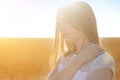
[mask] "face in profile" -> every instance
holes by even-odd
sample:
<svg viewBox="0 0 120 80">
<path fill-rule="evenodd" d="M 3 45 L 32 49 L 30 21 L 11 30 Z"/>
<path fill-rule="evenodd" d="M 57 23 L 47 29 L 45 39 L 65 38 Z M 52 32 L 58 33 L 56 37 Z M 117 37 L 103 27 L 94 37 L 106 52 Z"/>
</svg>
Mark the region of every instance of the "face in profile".
<svg viewBox="0 0 120 80">
<path fill-rule="evenodd" d="M 63 38 L 66 42 L 74 42 L 76 40 L 81 38 L 82 34 L 82 32 L 76 28 L 74 27 L 76 26 L 69 23 L 67 23 L 62 20 L 60 20 L 59 23 L 60 33 Z"/>
</svg>

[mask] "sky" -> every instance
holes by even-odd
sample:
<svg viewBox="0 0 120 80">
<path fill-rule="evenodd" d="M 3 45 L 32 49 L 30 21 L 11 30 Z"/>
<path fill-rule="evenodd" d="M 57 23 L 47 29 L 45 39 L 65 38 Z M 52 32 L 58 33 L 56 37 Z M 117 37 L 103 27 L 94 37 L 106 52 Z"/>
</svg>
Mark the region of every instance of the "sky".
<svg viewBox="0 0 120 80">
<path fill-rule="evenodd" d="M 0 37 L 22 37 L 41 38 L 53 38 L 55 34 L 55 30 L 56 18 L 57 10 L 64 5 L 72 2 L 79 1 L 84 1 L 88 3 L 92 7 L 96 17 L 98 30 L 99 37 L 120 37 L 120 16 L 120 0 L 0 0 Z"/>
</svg>

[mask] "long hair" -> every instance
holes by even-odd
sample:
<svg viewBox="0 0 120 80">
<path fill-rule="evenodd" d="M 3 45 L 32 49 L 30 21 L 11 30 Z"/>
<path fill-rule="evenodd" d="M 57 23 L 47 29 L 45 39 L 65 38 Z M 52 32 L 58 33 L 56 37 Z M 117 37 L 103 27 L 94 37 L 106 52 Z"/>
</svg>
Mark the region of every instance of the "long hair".
<svg viewBox="0 0 120 80">
<path fill-rule="evenodd" d="M 69 4 L 62 7 L 58 10 L 56 21 L 56 30 L 53 49 L 51 56 L 50 61 L 51 68 L 52 67 L 56 64 L 57 59 L 58 59 L 60 54 L 62 53 L 67 56 L 70 54 L 74 53 L 76 50 L 76 45 L 73 43 L 72 42 L 70 43 L 65 42 L 63 38 L 61 36 L 59 28 L 59 22 L 60 24 L 59 16 L 62 15 L 64 16 L 63 20 L 61 20 L 67 23 L 70 23 L 73 27 L 81 31 L 83 31 L 81 32 L 85 35 L 89 42 L 93 42 L 98 44 L 99 46 L 99 39 L 97 30 L 97 26 L 95 17 L 94 13 L 92 9 L 87 3 L 83 2 L 76 2 Z M 82 48 L 82 45 L 81 46 Z"/>
</svg>

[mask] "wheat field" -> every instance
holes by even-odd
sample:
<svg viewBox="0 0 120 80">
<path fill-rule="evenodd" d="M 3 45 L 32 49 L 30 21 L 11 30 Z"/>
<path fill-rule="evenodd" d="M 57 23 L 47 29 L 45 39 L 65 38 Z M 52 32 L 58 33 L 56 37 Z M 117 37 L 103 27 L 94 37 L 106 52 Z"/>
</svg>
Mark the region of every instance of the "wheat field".
<svg viewBox="0 0 120 80">
<path fill-rule="evenodd" d="M 48 63 L 50 55 L 50 54 L 53 44 L 53 39 L 51 38 L 0 38 L 0 80 L 45 80 L 45 79 L 49 72 L 48 73 L 49 67 Z M 120 63 L 119 65 L 120 57 L 120 38 L 100 38 L 101 42 L 101 44 L 106 50 L 111 55 L 112 55 L 115 60 L 116 69 L 115 70 L 115 76 L 116 80 L 120 80 Z"/>
</svg>

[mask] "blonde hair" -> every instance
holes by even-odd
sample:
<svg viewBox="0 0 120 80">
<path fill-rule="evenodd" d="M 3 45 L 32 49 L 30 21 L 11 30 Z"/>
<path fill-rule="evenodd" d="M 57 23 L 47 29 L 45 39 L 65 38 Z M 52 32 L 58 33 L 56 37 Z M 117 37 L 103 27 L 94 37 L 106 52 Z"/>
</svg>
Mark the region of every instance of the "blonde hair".
<svg viewBox="0 0 120 80">
<path fill-rule="evenodd" d="M 60 53 L 64 53 L 64 55 L 68 56 L 70 54 L 75 52 L 76 51 L 76 47 L 74 43 L 68 43 L 64 41 L 60 34 L 59 25 L 59 16 L 62 15 L 64 16 L 63 20 L 61 20 L 67 23 L 71 23 L 69 24 L 73 25 L 73 27 L 81 31 L 82 31 L 82 33 L 86 36 L 89 41 L 89 42 L 93 42 L 98 44 L 99 46 L 99 39 L 97 29 L 96 21 L 95 16 L 92 9 L 91 8 L 87 3 L 83 2 L 75 2 L 70 4 L 69 4 L 62 7 L 58 10 L 58 12 L 56 22 L 56 31 L 54 44 L 53 49 L 50 60 L 50 65 L 53 66 L 55 65 L 53 64 L 55 64 Z M 66 49 L 67 47 L 67 51 Z"/>
</svg>

